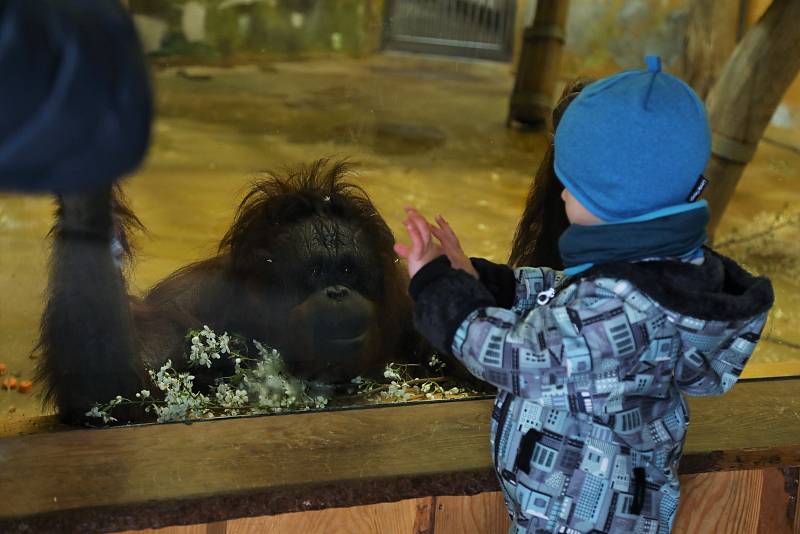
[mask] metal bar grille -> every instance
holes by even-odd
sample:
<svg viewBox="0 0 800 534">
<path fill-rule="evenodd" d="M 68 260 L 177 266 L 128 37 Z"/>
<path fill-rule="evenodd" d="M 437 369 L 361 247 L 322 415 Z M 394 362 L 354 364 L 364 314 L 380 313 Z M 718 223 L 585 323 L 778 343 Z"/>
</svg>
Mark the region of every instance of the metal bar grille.
<svg viewBox="0 0 800 534">
<path fill-rule="evenodd" d="M 507 60 L 511 58 L 516 0 L 387 0 L 385 14 L 384 47 L 388 49 L 481 59 Z"/>
</svg>

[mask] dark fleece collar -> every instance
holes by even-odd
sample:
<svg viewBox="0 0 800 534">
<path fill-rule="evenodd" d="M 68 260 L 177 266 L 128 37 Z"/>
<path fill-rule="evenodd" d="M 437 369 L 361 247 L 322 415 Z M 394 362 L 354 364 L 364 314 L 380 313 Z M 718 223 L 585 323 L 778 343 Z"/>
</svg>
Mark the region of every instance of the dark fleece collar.
<svg viewBox="0 0 800 534">
<path fill-rule="evenodd" d="M 642 221 L 587 225 L 571 224 L 559 239 L 559 248 L 562 260 L 567 269 L 567 273 L 576 268 L 578 273 L 584 271 L 579 267 L 608 263 L 633 262 L 648 258 L 683 258 L 696 252 L 707 240 L 706 228 L 709 218 L 709 210 L 704 202 L 676 207 L 685 210 Z"/>
<path fill-rule="evenodd" d="M 701 266 L 678 261 L 621 262 L 598 265 L 579 275 L 581 279 L 605 277 L 625 279 L 666 308 L 677 313 L 704 320 L 739 320 L 751 318 L 770 309 L 775 299 L 770 279 L 751 275 L 731 259 L 719 254 L 708 248 L 704 248 L 705 260 Z"/>
</svg>

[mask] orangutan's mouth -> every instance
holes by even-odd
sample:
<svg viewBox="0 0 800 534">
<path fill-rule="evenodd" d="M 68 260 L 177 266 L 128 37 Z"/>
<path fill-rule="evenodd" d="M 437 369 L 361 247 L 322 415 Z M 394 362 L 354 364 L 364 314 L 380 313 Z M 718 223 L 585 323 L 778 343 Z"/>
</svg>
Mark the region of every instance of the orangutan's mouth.
<svg viewBox="0 0 800 534">
<path fill-rule="evenodd" d="M 361 329 L 352 332 L 337 332 L 335 337 L 331 336 L 317 337 L 311 348 L 310 352 L 304 354 L 290 365 L 297 376 L 309 380 L 316 380 L 331 383 L 347 382 L 362 372 L 364 352 L 369 340 L 369 330 Z"/>
</svg>

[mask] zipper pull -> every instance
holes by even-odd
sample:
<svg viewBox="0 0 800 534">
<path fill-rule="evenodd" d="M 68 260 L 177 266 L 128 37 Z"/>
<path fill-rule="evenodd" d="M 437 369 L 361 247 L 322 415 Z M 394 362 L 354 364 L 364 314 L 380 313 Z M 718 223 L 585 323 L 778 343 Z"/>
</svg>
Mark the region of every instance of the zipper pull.
<svg viewBox="0 0 800 534">
<path fill-rule="evenodd" d="M 551 288 L 544 291 L 538 293 L 536 300 L 538 305 L 543 306 L 547 304 L 555 297 L 556 293 L 555 288 Z"/>
</svg>

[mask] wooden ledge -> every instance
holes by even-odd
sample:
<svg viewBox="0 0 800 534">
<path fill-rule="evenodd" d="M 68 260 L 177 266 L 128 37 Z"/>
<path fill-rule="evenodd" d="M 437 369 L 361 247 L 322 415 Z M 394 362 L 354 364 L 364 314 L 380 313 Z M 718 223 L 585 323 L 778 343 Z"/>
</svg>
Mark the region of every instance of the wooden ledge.
<svg viewBox="0 0 800 534">
<path fill-rule="evenodd" d="M 0 532 L 91 532 L 160 527 L 175 524 L 207 523 L 239 517 L 377 503 L 430 495 L 465 495 L 497 490 L 488 444 L 491 400 L 472 400 L 214 421 L 33 434 L 0 439 Z M 692 418 L 682 473 L 775 466 L 800 465 L 800 379 L 742 382 L 724 397 L 690 400 Z"/>
</svg>

